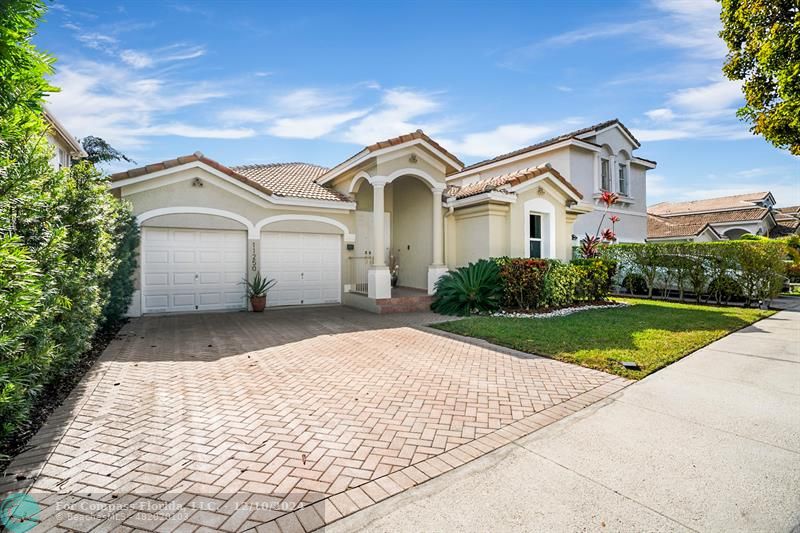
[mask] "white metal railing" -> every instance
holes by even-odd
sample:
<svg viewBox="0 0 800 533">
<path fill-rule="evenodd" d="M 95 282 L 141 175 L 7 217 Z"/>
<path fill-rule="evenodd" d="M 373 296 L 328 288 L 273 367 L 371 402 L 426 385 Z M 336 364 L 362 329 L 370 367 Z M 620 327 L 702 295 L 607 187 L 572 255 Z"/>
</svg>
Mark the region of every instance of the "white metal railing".
<svg viewBox="0 0 800 533">
<path fill-rule="evenodd" d="M 368 273 L 369 267 L 372 263 L 372 256 L 363 256 L 359 257 L 349 257 L 350 269 L 350 277 L 351 287 L 350 292 L 367 295 L 368 293 Z"/>
</svg>

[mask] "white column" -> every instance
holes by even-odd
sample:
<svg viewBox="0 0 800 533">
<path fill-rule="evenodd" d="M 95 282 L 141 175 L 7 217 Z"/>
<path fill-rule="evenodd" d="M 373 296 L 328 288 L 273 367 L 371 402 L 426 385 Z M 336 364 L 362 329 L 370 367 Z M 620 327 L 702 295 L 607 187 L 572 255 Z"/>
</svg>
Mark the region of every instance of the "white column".
<svg viewBox="0 0 800 533">
<path fill-rule="evenodd" d="M 609 192 L 614 192 L 618 193 L 618 172 L 616 156 L 611 154 L 608 159 L 609 159 Z"/>
<path fill-rule="evenodd" d="M 378 266 L 385 265 L 384 220 L 385 220 L 384 209 L 384 191 L 385 183 L 376 181 L 373 185 L 373 251 L 373 265 Z"/>
<path fill-rule="evenodd" d="M 443 266 L 443 218 L 442 199 L 443 189 L 432 189 L 433 203 L 433 243 L 432 266 Z"/>
<path fill-rule="evenodd" d="M 368 297 L 374 299 L 382 299 L 391 298 L 391 275 L 385 263 L 385 223 L 384 191 L 385 183 L 383 177 L 376 177 L 371 180 L 373 187 L 373 263 L 368 270 Z"/>
<path fill-rule="evenodd" d="M 433 245 L 432 264 L 428 267 L 428 293 L 432 295 L 435 291 L 435 285 L 439 278 L 447 272 L 447 268 L 444 264 L 443 255 L 443 221 L 442 200 L 443 188 L 432 188 L 433 212 L 433 221 L 432 225 L 433 237 L 432 241 Z"/>
</svg>

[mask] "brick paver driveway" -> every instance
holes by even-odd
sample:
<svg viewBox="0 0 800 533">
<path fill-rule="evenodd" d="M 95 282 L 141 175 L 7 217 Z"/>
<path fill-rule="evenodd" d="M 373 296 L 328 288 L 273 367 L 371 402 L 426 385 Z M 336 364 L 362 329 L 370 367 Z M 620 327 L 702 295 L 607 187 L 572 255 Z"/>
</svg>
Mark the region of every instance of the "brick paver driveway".
<svg viewBox="0 0 800 533">
<path fill-rule="evenodd" d="M 429 313 L 383 316 L 340 307 L 270 312 L 147 317 L 130 322 L 71 396 L 31 442 L 32 448 L 11 463 L 1 491 L 28 491 L 42 508 L 39 528 L 192 530 L 203 528 L 231 531 L 250 529 L 292 531 L 312 530 L 456 467 L 581 408 L 627 385 L 625 379 L 544 358 L 526 356 L 440 334 L 420 326 L 441 319 Z"/>
</svg>

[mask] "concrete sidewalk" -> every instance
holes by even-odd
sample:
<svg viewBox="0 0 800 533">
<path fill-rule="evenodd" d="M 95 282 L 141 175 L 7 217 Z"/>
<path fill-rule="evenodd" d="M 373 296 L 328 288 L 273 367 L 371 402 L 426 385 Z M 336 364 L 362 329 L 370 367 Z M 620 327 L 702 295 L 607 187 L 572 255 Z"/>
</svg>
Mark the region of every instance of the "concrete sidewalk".
<svg viewBox="0 0 800 533">
<path fill-rule="evenodd" d="M 716 342 L 611 397 L 468 464 L 327 527 L 326 531 L 605 531 L 792 531 L 800 522 L 800 299 L 779 303 L 788 309 Z"/>
</svg>

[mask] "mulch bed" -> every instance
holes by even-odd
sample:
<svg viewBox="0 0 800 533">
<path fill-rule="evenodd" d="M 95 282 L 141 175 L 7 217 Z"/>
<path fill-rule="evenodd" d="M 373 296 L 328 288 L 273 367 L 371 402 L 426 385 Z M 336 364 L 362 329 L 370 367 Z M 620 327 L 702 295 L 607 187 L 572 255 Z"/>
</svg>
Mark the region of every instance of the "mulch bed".
<svg viewBox="0 0 800 533">
<path fill-rule="evenodd" d="M 59 376 L 57 380 L 43 388 L 36 403 L 31 410 L 28 421 L 14 434 L 0 442 L 0 475 L 4 473 L 6 469 L 15 456 L 25 451 L 28 442 L 44 424 L 52 412 L 64 402 L 72 390 L 100 356 L 112 340 L 116 338 L 119 331 L 125 323 L 121 323 L 115 328 L 98 332 L 92 340 L 92 346 L 74 365 Z"/>
</svg>

